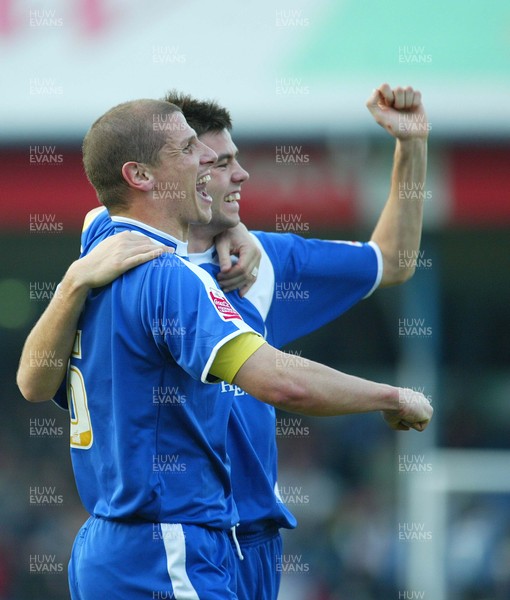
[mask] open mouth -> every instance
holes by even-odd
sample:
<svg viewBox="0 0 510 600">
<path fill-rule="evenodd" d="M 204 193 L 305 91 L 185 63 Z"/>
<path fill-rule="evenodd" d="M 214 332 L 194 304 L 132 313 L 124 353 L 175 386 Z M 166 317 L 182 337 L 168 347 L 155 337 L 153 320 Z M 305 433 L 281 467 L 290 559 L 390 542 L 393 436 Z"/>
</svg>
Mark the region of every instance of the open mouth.
<svg viewBox="0 0 510 600">
<path fill-rule="evenodd" d="M 241 196 L 240 192 L 234 192 L 224 197 L 224 202 L 230 203 L 235 202 L 240 200 Z"/>
<path fill-rule="evenodd" d="M 196 190 L 199 195 L 204 199 L 212 203 L 212 199 L 207 192 L 206 187 L 208 182 L 211 180 L 211 176 L 208 173 L 201 176 L 197 179 L 196 186 Z"/>
</svg>

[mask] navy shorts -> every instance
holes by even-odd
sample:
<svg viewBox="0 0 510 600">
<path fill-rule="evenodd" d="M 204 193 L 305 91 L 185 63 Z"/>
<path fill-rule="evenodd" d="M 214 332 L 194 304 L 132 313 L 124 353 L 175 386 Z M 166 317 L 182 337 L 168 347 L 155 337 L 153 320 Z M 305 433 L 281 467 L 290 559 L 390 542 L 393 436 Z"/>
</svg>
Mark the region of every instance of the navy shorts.
<svg viewBox="0 0 510 600">
<path fill-rule="evenodd" d="M 278 529 L 271 529 L 255 534 L 241 534 L 237 536 L 244 560 L 237 560 L 237 594 L 239 600 L 277 600 L 281 576 L 281 571 L 277 569 L 282 553 L 282 540 Z"/>
<path fill-rule="evenodd" d="M 234 554 L 227 532 L 192 525 L 120 522 L 91 517 L 80 529 L 74 543 L 69 566 L 69 582 L 72 600 L 180 600 L 237 600 L 235 578 L 238 559 Z"/>
</svg>

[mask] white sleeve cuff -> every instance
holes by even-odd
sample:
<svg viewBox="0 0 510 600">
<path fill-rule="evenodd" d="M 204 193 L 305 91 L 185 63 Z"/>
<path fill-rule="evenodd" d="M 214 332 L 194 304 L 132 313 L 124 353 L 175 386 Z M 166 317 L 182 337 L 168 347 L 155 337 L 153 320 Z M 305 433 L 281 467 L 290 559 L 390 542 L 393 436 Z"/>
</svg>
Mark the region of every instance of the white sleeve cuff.
<svg viewBox="0 0 510 600">
<path fill-rule="evenodd" d="M 369 291 L 364 297 L 363 299 L 368 298 L 378 287 L 381 281 L 383 273 L 383 257 L 380 249 L 378 245 L 373 241 L 371 241 L 367 244 L 372 247 L 376 255 L 377 259 L 377 273 L 375 281 L 372 287 Z"/>
</svg>

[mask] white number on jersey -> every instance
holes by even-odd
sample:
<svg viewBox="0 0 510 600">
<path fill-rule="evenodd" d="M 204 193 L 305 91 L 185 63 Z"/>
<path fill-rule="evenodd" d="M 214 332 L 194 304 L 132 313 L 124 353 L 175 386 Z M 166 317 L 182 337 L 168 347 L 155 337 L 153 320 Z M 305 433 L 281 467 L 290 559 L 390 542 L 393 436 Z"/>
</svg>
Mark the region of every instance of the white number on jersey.
<svg viewBox="0 0 510 600">
<path fill-rule="evenodd" d="M 70 443 L 71 447 L 79 449 L 87 449 L 91 447 L 93 442 L 93 436 L 92 427 L 88 405 L 85 384 L 82 373 L 75 365 L 69 367 L 67 390 L 67 395 L 70 412 Z M 77 330 L 76 336 L 72 353 L 72 356 L 82 359 L 81 348 L 81 330 Z"/>
</svg>

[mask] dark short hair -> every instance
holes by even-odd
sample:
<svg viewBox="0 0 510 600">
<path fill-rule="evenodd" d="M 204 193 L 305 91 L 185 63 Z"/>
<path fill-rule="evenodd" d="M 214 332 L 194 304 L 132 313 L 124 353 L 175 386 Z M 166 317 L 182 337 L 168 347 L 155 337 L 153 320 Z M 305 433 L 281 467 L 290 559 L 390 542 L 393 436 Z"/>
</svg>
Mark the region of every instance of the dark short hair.
<svg viewBox="0 0 510 600">
<path fill-rule="evenodd" d="M 129 187 L 122 174 L 122 167 L 127 162 L 133 161 L 153 166 L 159 165 L 159 153 L 168 140 L 168 133 L 165 127 L 155 126 L 156 122 L 163 120 L 174 112 L 181 112 L 177 106 L 167 102 L 143 99 L 119 104 L 108 111 L 94 122 L 84 139 L 82 148 L 84 168 L 87 176 L 96 191 L 99 201 L 109 209 L 127 207 L 126 194 Z"/>
<path fill-rule="evenodd" d="M 211 132 L 219 132 L 224 129 L 231 130 L 232 128 L 231 116 L 228 110 L 221 106 L 215 101 L 204 101 L 198 100 L 189 95 L 184 94 L 174 90 L 170 90 L 166 95 L 164 100 L 179 107 L 183 113 L 189 125 L 194 129 L 198 136 Z"/>
</svg>

